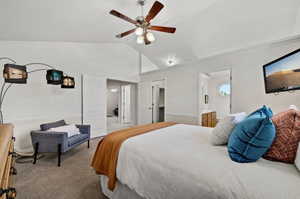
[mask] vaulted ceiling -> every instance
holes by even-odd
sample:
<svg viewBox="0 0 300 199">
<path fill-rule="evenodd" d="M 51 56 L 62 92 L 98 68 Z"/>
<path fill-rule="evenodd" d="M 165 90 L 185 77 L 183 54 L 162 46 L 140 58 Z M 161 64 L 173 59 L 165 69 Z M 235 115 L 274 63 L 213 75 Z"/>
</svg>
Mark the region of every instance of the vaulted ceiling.
<svg viewBox="0 0 300 199">
<path fill-rule="evenodd" d="M 251 45 L 283 38 L 300 33 L 300 0 L 294 0 L 192 0 L 186 1 L 160 0 L 165 6 L 162 12 L 153 20 L 153 24 L 178 27 L 175 35 L 155 32 L 156 41 L 149 46 L 141 46 L 136 44 L 134 34 L 122 40 L 115 38 L 116 34 L 132 29 L 132 25 L 114 17 L 108 14 L 111 9 L 115 9 L 133 18 L 140 15 L 140 9 L 137 5 L 135 0 L 55 0 L 48 1 L 34 0 L 0 0 L 0 40 L 21 41 L 52 41 L 101 43 L 122 42 L 141 52 L 147 57 L 159 68 L 166 68 L 166 60 L 171 58 L 180 64 L 196 61 L 201 58 Z M 149 10 L 155 0 L 146 0 L 145 13 Z"/>
</svg>

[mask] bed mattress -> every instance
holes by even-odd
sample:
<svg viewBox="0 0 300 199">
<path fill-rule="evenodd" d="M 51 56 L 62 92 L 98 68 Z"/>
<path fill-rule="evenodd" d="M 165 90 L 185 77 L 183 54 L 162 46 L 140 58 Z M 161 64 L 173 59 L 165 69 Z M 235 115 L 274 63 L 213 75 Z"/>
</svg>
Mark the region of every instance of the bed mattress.
<svg viewBox="0 0 300 199">
<path fill-rule="evenodd" d="M 294 165 L 285 164 L 261 159 L 254 163 L 241 164 L 231 161 L 227 153 L 227 148 L 223 146 L 212 146 L 209 142 L 209 137 L 212 129 L 198 126 L 178 124 L 174 126 L 169 127 L 131 138 L 122 144 L 118 159 L 117 173 L 118 183 L 114 192 L 120 192 L 114 195 L 105 190 L 104 184 L 105 178 L 102 179 L 102 187 L 108 196 L 115 199 L 123 198 L 142 199 L 140 198 L 153 199 L 180 199 L 184 198 L 195 199 L 289 199 L 300 199 L 300 174 Z M 135 194 L 130 197 L 126 194 Z"/>
</svg>

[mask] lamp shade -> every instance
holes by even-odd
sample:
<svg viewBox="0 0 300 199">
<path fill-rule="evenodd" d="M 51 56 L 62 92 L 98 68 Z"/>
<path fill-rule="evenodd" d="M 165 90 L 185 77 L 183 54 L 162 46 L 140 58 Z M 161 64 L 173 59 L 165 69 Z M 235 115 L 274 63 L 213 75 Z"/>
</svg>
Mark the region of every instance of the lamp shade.
<svg viewBox="0 0 300 199">
<path fill-rule="evenodd" d="M 62 84 L 63 78 L 63 73 L 62 71 L 51 69 L 53 70 L 47 70 L 46 79 L 47 79 L 47 83 L 50 84 L 57 85 Z"/>
<path fill-rule="evenodd" d="M 75 88 L 75 81 L 74 77 L 66 76 L 64 76 L 62 80 L 61 88 Z"/>
<path fill-rule="evenodd" d="M 6 83 L 24 84 L 28 83 L 27 82 L 28 74 L 26 68 L 26 66 L 11 64 L 6 64 L 4 65 L 3 76 Z"/>
</svg>

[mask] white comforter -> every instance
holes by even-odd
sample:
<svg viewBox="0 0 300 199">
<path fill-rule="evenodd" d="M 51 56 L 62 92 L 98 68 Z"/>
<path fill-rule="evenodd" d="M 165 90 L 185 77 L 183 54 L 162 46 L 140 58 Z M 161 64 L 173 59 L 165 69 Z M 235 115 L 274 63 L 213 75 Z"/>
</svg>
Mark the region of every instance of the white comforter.
<svg viewBox="0 0 300 199">
<path fill-rule="evenodd" d="M 141 196 L 148 199 L 238 199 L 300 199 L 300 174 L 293 165 L 272 162 L 262 159 L 255 163 L 241 164 L 232 162 L 228 156 L 226 147 L 216 147 L 209 144 L 209 135 L 212 129 L 201 127 L 180 124 L 142 135 L 134 137 L 124 142 L 120 150 L 117 171 L 117 177 L 119 181 L 135 191 Z"/>
</svg>

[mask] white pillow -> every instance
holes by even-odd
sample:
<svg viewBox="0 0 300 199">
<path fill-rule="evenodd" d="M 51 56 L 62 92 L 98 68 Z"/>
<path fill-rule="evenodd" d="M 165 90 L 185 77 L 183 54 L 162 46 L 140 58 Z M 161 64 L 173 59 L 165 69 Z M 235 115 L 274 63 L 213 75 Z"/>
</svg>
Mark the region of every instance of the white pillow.
<svg viewBox="0 0 300 199">
<path fill-rule="evenodd" d="M 289 109 L 292 109 L 298 111 L 298 110 L 297 106 L 293 105 L 291 105 L 290 104 Z"/>
<path fill-rule="evenodd" d="M 224 145 L 228 143 L 228 140 L 230 135 L 232 131 L 235 126 L 235 123 L 233 122 L 235 118 L 234 116 L 227 116 L 219 121 L 216 127 L 214 128 L 210 137 L 210 141 L 212 145 Z"/>
<path fill-rule="evenodd" d="M 295 161 L 295 165 L 300 172 L 300 148 L 298 143 L 298 148 Z"/>
<path fill-rule="evenodd" d="M 229 114 L 229 116 L 233 116 L 234 118 L 233 122 L 236 124 L 244 120 L 247 116 L 248 115 L 244 112 L 240 112 L 240 113 Z"/>
<path fill-rule="evenodd" d="M 77 125 L 72 124 L 70 125 L 66 125 L 54 128 L 49 129 L 48 131 L 57 132 L 66 132 L 68 133 L 68 137 L 72 137 L 72 136 L 80 134 L 80 130 L 75 126 Z"/>
<path fill-rule="evenodd" d="M 298 169 L 300 172 L 300 148 L 298 143 L 298 149 L 296 154 L 295 165 Z"/>
</svg>

